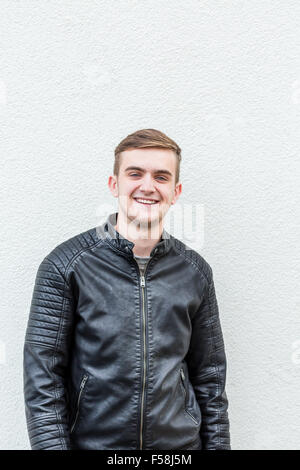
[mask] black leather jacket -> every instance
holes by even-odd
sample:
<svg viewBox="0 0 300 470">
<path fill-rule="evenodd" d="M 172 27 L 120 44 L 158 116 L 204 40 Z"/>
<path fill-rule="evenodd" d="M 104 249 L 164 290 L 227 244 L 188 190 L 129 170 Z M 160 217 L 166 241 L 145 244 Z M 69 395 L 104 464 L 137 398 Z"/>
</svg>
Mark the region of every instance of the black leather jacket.
<svg viewBox="0 0 300 470">
<path fill-rule="evenodd" d="M 32 449 L 89 449 L 116 450 L 163 449 L 167 450 L 200 449 L 230 449 L 228 402 L 225 390 L 226 370 L 226 358 L 211 267 L 198 253 L 165 231 L 160 242 L 153 249 L 143 277 L 132 251 L 134 244 L 120 235 L 112 226 L 116 221 L 116 212 L 103 223 L 60 244 L 42 261 L 37 272 L 24 344 L 24 392 L 27 426 Z"/>
</svg>

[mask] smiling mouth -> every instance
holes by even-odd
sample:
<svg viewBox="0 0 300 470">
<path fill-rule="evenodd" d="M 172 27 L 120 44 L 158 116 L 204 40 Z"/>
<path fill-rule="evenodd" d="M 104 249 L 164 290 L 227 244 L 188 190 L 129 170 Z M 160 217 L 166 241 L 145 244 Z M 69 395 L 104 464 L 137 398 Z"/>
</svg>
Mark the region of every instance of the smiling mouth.
<svg viewBox="0 0 300 470">
<path fill-rule="evenodd" d="M 156 200 L 155 200 L 139 198 L 134 198 L 135 201 L 140 204 L 144 206 L 151 206 L 156 205 L 160 202 Z"/>
</svg>

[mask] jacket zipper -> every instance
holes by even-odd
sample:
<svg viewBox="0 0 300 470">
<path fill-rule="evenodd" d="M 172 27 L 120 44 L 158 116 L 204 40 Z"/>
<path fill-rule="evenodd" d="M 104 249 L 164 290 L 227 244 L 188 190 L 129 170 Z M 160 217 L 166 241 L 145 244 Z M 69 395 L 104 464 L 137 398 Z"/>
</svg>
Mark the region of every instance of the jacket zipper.
<svg viewBox="0 0 300 470">
<path fill-rule="evenodd" d="M 144 360 L 143 365 L 144 363 L 144 369 L 142 387 L 142 399 L 141 403 L 140 424 L 140 450 L 142 450 L 143 442 L 143 425 L 144 403 L 145 386 L 146 380 L 146 328 L 145 305 L 145 289 L 146 285 L 145 278 L 147 268 L 150 260 L 149 260 L 146 265 L 144 272 L 144 274 L 141 274 L 141 270 L 138 264 L 140 275 L 140 285 L 142 289 L 142 300 L 143 322 L 143 328 Z M 136 262 L 138 265 L 137 261 Z"/>
<path fill-rule="evenodd" d="M 185 375 L 183 369 L 183 368 L 182 366 L 180 370 L 181 378 L 182 382 L 185 396 L 185 406 L 186 408 L 187 400 L 187 393 L 185 385 Z"/>
<path fill-rule="evenodd" d="M 143 333 L 144 355 L 144 368 L 143 381 L 142 396 L 141 411 L 140 432 L 140 449 L 142 449 L 143 441 L 143 422 L 144 402 L 144 393 L 145 389 L 146 371 L 146 336 L 145 338 L 146 331 L 145 308 L 144 295 L 145 283 L 145 279 L 144 275 L 141 275 L 142 298 L 143 306 Z"/>
<path fill-rule="evenodd" d="M 198 422 L 190 412 L 188 411 L 187 406 L 188 400 L 188 396 L 186 387 L 185 376 L 183 369 L 183 367 L 181 367 L 180 372 L 183 386 L 185 397 L 185 410 L 196 424 L 200 424 Z"/>
<path fill-rule="evenodd" d="M 81 396 L 87 380 L 88 378 L 89 377 L 85 374 L 81 382 L 80 387 L 80 391 L 78 396 L 77 405 L 76 415 L 72 426 L 71 429 L 70 433 L 72 433 L 74 428 L 77 421 L 78 416 L 79 412 L 79 408 Z"/>
</svg>

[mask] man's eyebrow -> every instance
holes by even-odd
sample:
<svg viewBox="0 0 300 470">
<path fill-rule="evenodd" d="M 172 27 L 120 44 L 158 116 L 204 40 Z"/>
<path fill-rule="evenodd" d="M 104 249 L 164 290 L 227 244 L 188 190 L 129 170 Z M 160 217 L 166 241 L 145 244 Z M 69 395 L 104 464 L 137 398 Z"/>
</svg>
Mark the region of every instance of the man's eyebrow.
<svg viewBox="0 0 300 470">
<path fill-rule="evenodd" d="M 172 173 L 169 171 L 165 169 L 157 169 L 159 170 L 154 170 L 153 173 L 156 174 L 160 173 L 161 174 L 165 174 L 171 176 L 172 176 Z M 143 172 L 145 172 L 146 171 L 142 168 L 135 166 L 128 166 L 124 171 L 126 172 L 131 170 L 135 170 Z"/>
</svg>

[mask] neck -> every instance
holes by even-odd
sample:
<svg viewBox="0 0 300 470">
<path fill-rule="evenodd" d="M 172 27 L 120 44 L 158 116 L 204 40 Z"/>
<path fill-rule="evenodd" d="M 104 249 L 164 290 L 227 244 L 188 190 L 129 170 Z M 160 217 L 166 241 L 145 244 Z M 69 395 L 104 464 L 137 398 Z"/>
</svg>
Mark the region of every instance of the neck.
<svg viewBox="0 0 300 470">
<path fill-rule="evenodd" d="M 163 229 L 163 222 L 162 220 L 156 223 L 151 224 L 151 227 L 148 226 L 148 222 L 144 223 L 140 223 L 135 220 L 133 221 L 129 219 L 126 215 L 124 216 L 122 212 L 118 212 L 117 223 L 114 227 L 123 237 L 134 243 L 133 252 L 135 255 L 145 257 L 150 256 L 150 254 L 155 245 L 161 240 Z"/>
</svg>

